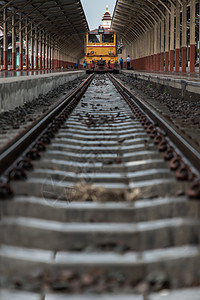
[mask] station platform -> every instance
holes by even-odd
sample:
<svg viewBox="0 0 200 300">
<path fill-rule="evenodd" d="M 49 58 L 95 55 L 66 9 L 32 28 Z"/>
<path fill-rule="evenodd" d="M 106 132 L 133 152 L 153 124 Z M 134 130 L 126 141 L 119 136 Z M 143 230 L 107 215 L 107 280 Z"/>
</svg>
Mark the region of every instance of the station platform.
<svg viewBox="0 0 200 300">
<path fill-rule="evenodd" d="M 177 97 L 186 100 L 191 100 L 195 101 L 199 100 L 200 94 L 200 77 L 198 73 L 194 74 L 187 73 L 183 74 L 177 73 L 152 72 L 131 70 L 121 70 L 120 72 L 135 79 L 146 81 L 147 81 L 147 84 L 152 84 L 156 87 L 160 89 L 164 92 L 167 92 L 171 94 L 175 97 Z"/>
<path fill-rule="evenodd" d="M 191 288 L 185 289 L 172 291 L 168 290 L 164 290 L 160 292 L 151 294 L 147 296 L 148 295 L 135 294 L 129 295 L 125 294 L 117 295 L 108 295 L 110 294 L 104 295 L 80 295 L 64 294 L 66 295 L 58 294 L 52 294 L 48 293 L 44 295 L 39 294 L 35 293 L 15 291 L 0 290 L 0 296 L 2 300 L 10 300 L 14 298 L 17 300 L 38 300 L 42 299 L 47 300 L 63 300 L 67 299 L 76 300 L 102 300 L 100 299 L 109 300 L 141 300 L 145 299 L 152 300 L 175 300 L 179 299 L 184 300 L 199 300 L 200 288 L 195 288 Z"/>
<path fill-rule="evenodd" d="M 74 80 L 80 77 L 85 75 L 85 70 L 71 70 L 55 72 L 45 70 L 43 71 L 14 71 L 14 73 L 9 71 L 0 72 L 0 89 L 1 93 L 0 102 L 0 112 L 13 109 L 18 106 L 22 106 L 25 102 L 30 101 L 36 98 L 41 94 L 46 94 L 51 90 L 70 81 Z"/>
<path fill-rule="evenodd" d="M 14 77 L 25 76 L 40 75 L 56 73 L 65 72 L 77 71 L 77 69 L 70 68 L 72 69 L 55 69 L 51 70 L 47 69 L 35 70 L 8 70 L 0 71 L 0 78 L 5 78 Z"/>
</svg>

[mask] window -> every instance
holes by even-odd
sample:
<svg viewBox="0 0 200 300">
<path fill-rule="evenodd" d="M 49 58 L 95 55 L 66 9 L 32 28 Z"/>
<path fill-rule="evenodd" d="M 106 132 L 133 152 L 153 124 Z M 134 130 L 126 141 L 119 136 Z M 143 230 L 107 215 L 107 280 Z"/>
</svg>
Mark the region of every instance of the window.
<svg viewBox="0 0 200 300">
<path fill-rule="evenodd" d="M 89 43 L 100 43 L 100 34 L 89 34 Z"/>
<path fill-rule="evenodd" d="M 103 35 L 102 36 L 102 42 L 105 43 L 113 43 L 114 41 L 114 34 L 105 34 Z"/>
</svg>

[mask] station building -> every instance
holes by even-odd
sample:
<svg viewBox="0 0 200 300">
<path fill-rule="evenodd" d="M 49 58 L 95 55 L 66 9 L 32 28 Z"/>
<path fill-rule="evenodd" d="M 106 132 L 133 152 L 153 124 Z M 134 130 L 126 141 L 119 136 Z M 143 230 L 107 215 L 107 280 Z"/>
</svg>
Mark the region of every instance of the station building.
<svg viewBox="0 0 200 300">
<path fill-rule="evenodd" d="M 187 72 L 192 73 L 199 73 L 200 68 L 199 63 L 199 39 L 200 33 L 199 18 L 199 0 L 150 0 L 146 1 L 140 0 L 136 1 L 122 0 L 117 0 L 112 20 L 107 9 L 102 19 L 102 24 L 104 28 L 110 28 L 118 34 L 120 46 L 123 51 L 122 55 L 125 60 L 128 53 L 131 58 L 131 66 L 137 70 L 142 70 L 183 73 Z M 41 1 L 31 0 L 24 3 L 24 1 L 8 0 L 10 1 L 1 1 L 0 30 L 0 41 L 1 45 L 0 62 L 0 70 L 45 69 L 66 68 L 75 65 L 79 59 L 83 58 L 84 54 L 84 36 L 89 29 L 82 6 L 80 1 L 60 1 L 58 5 L 53 1 Z"/>
</svg>

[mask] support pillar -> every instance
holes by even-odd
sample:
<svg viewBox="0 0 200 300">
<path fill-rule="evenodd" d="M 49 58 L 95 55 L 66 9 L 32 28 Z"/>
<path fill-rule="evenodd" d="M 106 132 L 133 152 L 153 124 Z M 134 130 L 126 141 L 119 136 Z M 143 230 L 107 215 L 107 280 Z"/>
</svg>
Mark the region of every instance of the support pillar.
<svg viewBox="0 0 200 300">
<path fill-rule="evenodd" d="M 63 66 L 63 53 L 61 51 L 60 62 L 60 68 L 64 67 Z"/>
<path fill-rule="evenodd" d="M 31 68 L 33 71 L 34 67 L 34 33 L 32 27 L 33 29 L 33 24 L 31 24 Z"/>
<path fill-rule="evenodd" d="M 52 67 L 52 42 L 50 34 L 49 36 L 49 68 L 51 71 Z"/>
<path fill-rule="evenodd" d="M 147 30 L 146 35 L 146 41 L 147 45 L 146 50 L 145 65 L 145 70 L 149 70 L 149 60 L 148 62 L 149 55 L 149 33 Z"/>
<path fill-rule="evenodd" d="M 47 65 L 47 69 L 50 69 L 50 38 L 48 34 L 47 36 L 47 56 L 48 60 Z"/>
<path fill-rule="evenodd" d="M 8 70 L 8 38 L 7 21 L 6 22 L 7 14 L 7 9 L 6 7 L 3 11 L 3 22 L 4 20 L 3 27 L 3 50 L 4 66 L 4 70 Z"/>
<path fill-rule="evenodd" d="M 39 37 L 39 49 L 40 47 L 39 51 L 40 53 L 39 62 L 40 66 L 39 64 L 39 69 L 42 69 L 42 33 L 40 30 Z"/>
<path fill-rule="evenodd" d="M 57 44 L 55 40 L 54 49 L 54 69 L 57 69 Z"/>
<path fill-rule="evenodd" d="M 50 67 L 51 71 L 53 67 L 53 44 L 52 46 L 53 42 L 51 37 L 49 34 L 49 44 L 50 58 Z"/>
<path fill-rule="evenodd" d="M 49 69 L 49 41 L 47 33 L 46 36 L 46 69 Z"/>
<path fill-rule="evenodd" d="M 179 72 L 180 55 L 180 4 L 178 0 L 176 0 L 176 38 L 175 55 L 175 71 L 178 72 Z"/>
<path fill-rule="evenodd" d="M 54 54 L 55 56 L 54 51 L 54 41 L 52 38 L 51 43 L 51 61 L 52 59 L 51 64 L 51 69 L 54 69 Z"/>
<path fill-rule="evenodd" d="M 151 52 L 151 40 L 150 31 L 148 31 L 148 36 L 147 34 L 148 38 L 148 59 L 147 66 L 147 70 L 150 70 L 151 68 L 150 62 Z"/>
<path fill-rule="evenodd" d="M 170 71 L 173 72 L 174 70 L 174 6 L 175 5 L 171 4 L 171 8 L 170 25 Z"/>
<path fill-rule="evenodd" d="M 161 40 L 161 49 L 160 53 L 161 51 L 160 58 L 160 69 L 163 73 L 164 69 L 164 20 L 162 17 L 161 28 L 161 38 L 160 36 Z"/>
<path fill-rule="evenodd" d="M 48 69 L 51 69 L 51 44 L 50 35 L 48 35 Z"/>
<path fill-rule="evenodd" d="M 151 53 L 150 62 L 151 70 L 153 70 L 154 66 L 154 30 L 152 27 L 151 32 Z"/>
<path fill-rule="evenodd" d="M 30 69 L 29 68 L 29 43 L 28 28 L 28 20 L 26 20 L 25 34 L 26 42 L 26 70 Z"/>
<path fill-rule="evenodd" d="M 58 70 L 60 67 L 60 55 L 61 53 L 59 47 L 58 49 Z"/>
<path fill-rule="evenodd" d="M 19 28 L 19 70 L 23 70 L 23 41 L 22 26 L 21 17 L 20 15 Z"/>
<path fill-rule="evenodd" d="M 58 45 L 57 54 L 57 67 L 59 70 L 60 62 L 60 52 L 59 47 Z"/>
<path fill-rule="evenodd" d="M 52 67 L 52 42 L 50 34 L 49 36 L 49 68 L 51 71 Z"/>
<path fill-rule="evenodd" d="M 36 27 L 35 32 L 35 69 L 38 70 L 38 32 Z"/>
<path fill-rule="evenodd" d="M 161 41 L 160 37 L 161 31 L 161 25 L 162 24 L 158 23 L 157 30 L 157 68 L 156 68 L 159 72 L 160 70 L 160 61 L 161 45 Z"/>
<path fill-rule="evenodd" d="M 54 41 L 54 69 L 58 68 L 57 67 L 57 50 L 56 41 Z"/>
<path fill-rule="evenodd" d="M 156 65 L 157 59 L 157 27 L 158 29 L 157 22 L 154 27 L 154 49 L 153 64 L 153 70 L 156 70 L 157 68 L 157 63 Z"/>
<path fill-rule="evenodd" d="M 43 65 L 42 69 L 45 69 L 46 65 L 45 62 L 45 60 L 46 56 L 45 58 L 46 54 L 46 53 L 45 49 L 46 51 L 45 47 L 46 49 L 45 41 L 45 35 L 44 32 L 42 37 L 43 51 Z"/>
<path fill-rule="evenodd" d="M 200 60 L 200 25 L 199 27 L 199 62 Z M 200 74 L 200 62 L 199 64 L 199 76 Z M 200 23 L 200 12 L 199 14 L 199 25 Z M 199 8 L 200 6 L 200 0 L 199 1 Z"/>
<path fill-rule="evenodd" d="M 58 55 L 57 48 L 57 43 L 55 40 L 54 49 L 54 69 L 57 69 L 57 53 Z"/>
<path fill-rule="evenodd" d="M 165 72 L 168 72 L 169 70 L 169 14 L 167 11 L 166 15 L 165 24 L 165 59 L 164 57 L 165 61 Z"/>
<path fill-rule="evenodd" d="M 186 73 L 187 57 L 187 0 L 183 0 L 182 3 L 183 3 L 182 12 L 182 72 Z"/>
<path fill-rule="evenodd" d="M 15 23 L 15 16 L 12 16 L 12 69 L 15 70 L 16 70 L 16 38 Z"/>
<path fill-rule="evenodd" d="M 57 51 L 56 58 L 57 56 L 56 65 L 57 70 L 59 67 L 59 55 L 58 44 L 57 46 Z"/>
<path fill-rule="evenodd" d="M 195 0 L 191 0 L 190 11 L 190 72 L 195 72 L 195 5 L 196 1 Z"/>
</svg>

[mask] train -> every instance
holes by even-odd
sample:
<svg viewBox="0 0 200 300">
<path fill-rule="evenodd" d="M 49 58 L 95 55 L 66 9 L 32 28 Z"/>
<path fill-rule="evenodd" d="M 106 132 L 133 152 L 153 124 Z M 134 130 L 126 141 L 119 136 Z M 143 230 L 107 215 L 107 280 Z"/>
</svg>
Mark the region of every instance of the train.
<svg viewBox="0 0 200 300">
<path fill-rule="evenodd" d="M 85 46 L 85 55 L 84 60 L 86 67 L 86 73 L 94 73 L 92 72 L 101 73 L 109 72 L 114 73 L 119 73 L 119 69 L 117 49 L 117 37 L 116 33 L 100 25 L 99 28 L 86 33 Z"/>
</svg>

